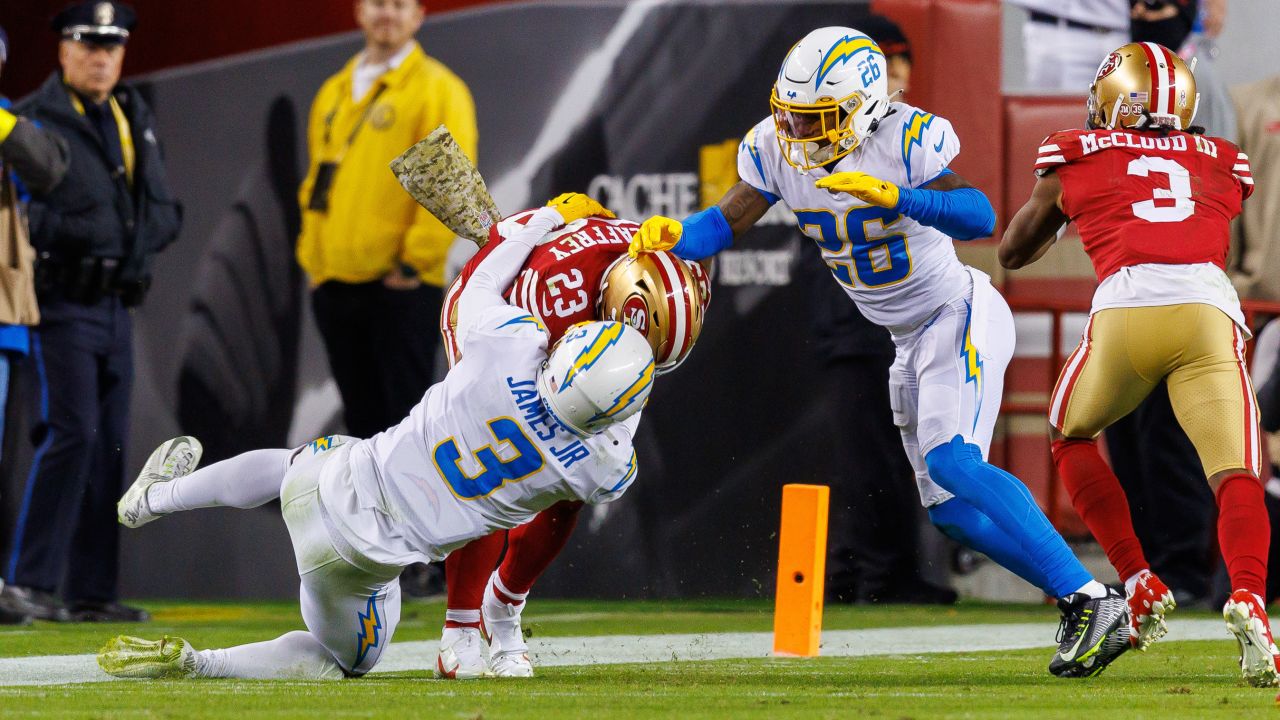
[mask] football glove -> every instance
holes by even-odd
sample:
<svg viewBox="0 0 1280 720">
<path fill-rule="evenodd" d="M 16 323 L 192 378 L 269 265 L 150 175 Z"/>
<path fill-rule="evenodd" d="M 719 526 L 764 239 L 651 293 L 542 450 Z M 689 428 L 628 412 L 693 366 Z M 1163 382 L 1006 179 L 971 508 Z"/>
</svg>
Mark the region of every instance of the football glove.
<svg viewBox="0 0 1280 720">
<path fill-rule="evenodd" d="M 835 192 L 844 192 L 871 205 L 892 209 L 896 207 L 899 201 L 899 188 L 892 183 L 861 172 L 838 172 L 815 182 L 816 187 Z"/>
<path fill-rule="evenodd" d="M 561 194 L 548 202 L 547 206 L 557 210 L 566 224 L 588 217 L 594 217 L 616 218 L 616 215 L 592 198 L 584 194 L 571 192 Z"/>
<path fill-rule="evenodd" d="M 632 238 L 628 252 L 629 256 L 634 258 L 640 254 L 668 250 L 675 246 L 679 241 L 683 233 L 683 226 L 680 221 L 661 216 L 653 216 L 644 221 L 640 227 L 638 233 Z"/>
</svg>

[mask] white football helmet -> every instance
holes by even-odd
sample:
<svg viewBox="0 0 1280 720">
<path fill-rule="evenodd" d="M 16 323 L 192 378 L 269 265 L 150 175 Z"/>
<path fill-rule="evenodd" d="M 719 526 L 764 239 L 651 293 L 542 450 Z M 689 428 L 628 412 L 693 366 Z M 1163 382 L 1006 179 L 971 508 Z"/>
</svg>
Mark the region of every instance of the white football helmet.
<svg viewBox="0 0 1280 720">
<path fill-rule="evenodd" d="M 552 349 L 537 378 L 538 390 L 551 413 L 561 425 L 580 435 L 594 434 L 638 412 L 646 403 L 652 386 L 655 369 L 654 355 L 644 335 L 624 323 L 613 321 L 592 321 L 578 324 L 570 328 Z"/>
<path fill-rule="evenodd" d="M 880 48 L 870 37 L 852 28 L 833 26 L 812 31 L 793 47 L 784 60 L 772 92 L 771 101 L 779 145 L 787 162 L 803 172 L 843 157 L 854 150 L 877 126 L 889 109 L 886 60 Z"/>
</svg>

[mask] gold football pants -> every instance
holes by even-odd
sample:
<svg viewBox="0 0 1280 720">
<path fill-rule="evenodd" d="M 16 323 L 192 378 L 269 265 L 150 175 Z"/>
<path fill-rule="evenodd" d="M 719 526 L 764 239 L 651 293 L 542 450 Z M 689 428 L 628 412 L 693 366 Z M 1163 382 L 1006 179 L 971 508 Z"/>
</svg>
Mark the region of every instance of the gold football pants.
<svg viewBox="0 0 1280 720">
<path fill-rule="evenodd" d="M 1104 309 L 1090 316 L 1080 343 L 1068 360 L 1053 391 L 1049 422 L 1067 437 L 1091 438 L 1135 409 L 1160 381 L 1165 379 L 1176 418 L 1196 448 L 1207 478 L 1226 469 L 1243 468 L 1257 474 L 1260 466 L 1260 442 L 1256 399 L 1248 377 L 1244 353 L 1245 335 L 1227 315 L 1211 305 L 1190 303 L 1165 306 Z"/>
</svg>

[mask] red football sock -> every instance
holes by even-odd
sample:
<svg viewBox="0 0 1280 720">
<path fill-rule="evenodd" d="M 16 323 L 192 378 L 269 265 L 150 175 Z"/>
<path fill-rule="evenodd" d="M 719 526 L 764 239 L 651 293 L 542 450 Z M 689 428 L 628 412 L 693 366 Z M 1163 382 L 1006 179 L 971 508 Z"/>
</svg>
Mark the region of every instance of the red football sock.
<svg viewBox="0 0 1280 720">
<path fill-rule="evenodd" d="M 537 579 L 547 568 L 564 547 L 575 528 L 579 511 L 584 504 L 579 501 L 561 501 L 541 512 L 531 522 L 511 530 L 508 551 L 498 570 L 502 582 L 512 593 L 527 594 Z"/>
<path fill-rule="evenodd" d="M 1115 474 L 1102 458 L 1093 439 L 1056 439 L 1051 444 L 1052 457 L 1071 499 L 1072 505 L 1103 548 L 1109 560 L 1123 581 L 1149 567 L 1140 543 L 1134 531 L 1127 498 Z"/>
<path fill-rule="evenodd" d="M 447 595 L 447 609 L 452 610 L 480 610 L 487 582 L 502 552 L 506 538 L 506 531 L 497 531 L 486 536 L 475 540 L 449 554 L 445 560 Z M 446 619 L 446 628 L 463 625 Z"/>
<path fill-rule="evenodd" d="M 1221 552 L 1226 563 L 1233 589 L 1245 589 L 1261 597 L 1266 598 L 1266 579 L 1270 532 L 1269 518 L 1265 505 L 1264 489 L 1260 481 L 1250 474 L 1242 472 L 1226 477 L 1220 484 L 1217 493 L 1219 511 L 1218 524 L 1218 536 Z"/>
</svg>

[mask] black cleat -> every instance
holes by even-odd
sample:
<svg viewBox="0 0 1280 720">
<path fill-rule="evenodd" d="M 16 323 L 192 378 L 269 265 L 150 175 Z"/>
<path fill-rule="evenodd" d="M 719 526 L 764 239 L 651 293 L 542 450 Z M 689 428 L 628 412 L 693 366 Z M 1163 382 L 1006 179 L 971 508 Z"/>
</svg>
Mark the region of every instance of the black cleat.
<svg viewBox="0 0 1280 720">
<path fill-rule="evenodd" d="M 1058 604 L 1062 617 L 1057 638 L 1060 645 L 1049 666 L 1050 673 L 1059 677 L 1090 677 L 1101 672 L 1118 657 L 1130 648 L 1126 597 L 1109 586 L 1105 598 L 1094 598 L 1078 593 L 1059 599 Z"/>
</svg>

